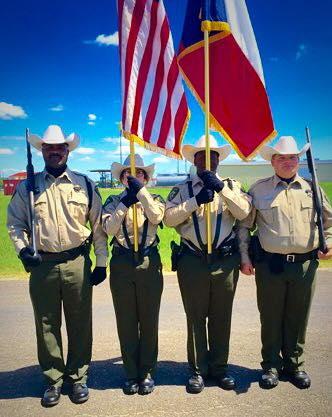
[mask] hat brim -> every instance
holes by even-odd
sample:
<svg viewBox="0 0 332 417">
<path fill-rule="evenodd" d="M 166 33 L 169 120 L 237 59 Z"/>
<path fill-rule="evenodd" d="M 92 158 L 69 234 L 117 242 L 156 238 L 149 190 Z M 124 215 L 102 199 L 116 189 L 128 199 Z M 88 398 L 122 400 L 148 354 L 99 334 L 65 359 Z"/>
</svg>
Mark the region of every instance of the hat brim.
<svg viewBox="0 0 332 417">
<path fill-rule="evenodd" d="M 120 181 L 120 177 L 123 170 L 130 168 L 131 168 L 130 165 L 124 165 L 120 163 L 116 162 L 113 162 L 111 166 L 111 170 L 113 178 Z M 150 177 L 151 179 L 154 172 L 155 164 L 150 164 L 152 165 L 144 166 L 135 166 L 135 168 L 141 169 L 145 171 L 150 180 Z"/>
<path fill-rule="evenodd" d="M 57 144 L 66 144 L 68 145 L 68 149 L 70 152 L 77 148 L 79 144 L 80 140 L 78 135 L 75 133 L 71 133 L 63 142 L 59 142 L 49 141 L 45 140 L 37 135 L 33 134 L 29 135 L 29 143 L 35 148 L 40 151 L 42 150 L 42 145 L 45 144 L 43 143 L 56 145 Z"/>
<path fill-rule="evenodd" d="M 290 152 L 280 152 L 278 151 L 273 147 L 267 145 L 263 146 L 261 150 L 260 151 L 260 156 L 264 159 L 268 161 L 271 161 L 273 155 L 277 155 L 275 154 L 282 155 L 294 154 L 297 155 L 299 157 L 303 155 L 310 147 L 310 144 L 308 143 L 304 145 L 304 146 L 300 151 L 296 153 Z"/>
<path fill-rule="evenodd" d="M 197 152 L 204 151 L 205 149 L 206 148 L 196 147 L 192 145 L 184 145 L 182 148 L 182 154 L 184 158 L 193 164 L 194 164 L 194 157 Z M 230 145 L 224 145 L 220 147 L 214 147 L 210 148 L 210 151 L 214 151 L 218 153 L 219 157 L 219 162 L 220 162 L 228 157 L 231 152 L 232 149 Z"/>
</svg>

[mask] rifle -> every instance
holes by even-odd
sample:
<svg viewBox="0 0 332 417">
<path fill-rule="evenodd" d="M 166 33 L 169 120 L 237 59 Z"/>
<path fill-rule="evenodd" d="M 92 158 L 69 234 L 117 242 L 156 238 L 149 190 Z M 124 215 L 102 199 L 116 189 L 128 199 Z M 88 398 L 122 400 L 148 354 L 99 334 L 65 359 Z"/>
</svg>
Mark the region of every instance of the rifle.
<svg viewBox="0 0 332 417">
<path fill-rule="evenodd" d="M 28 193 L 29 201 L 28 199 L 29 207 L 29 216 L 31 235 L 31 245 L 34 251 L 35 255 L 38 255 L 36 244 L 35 220 L 34 199 L 35 189 L 35 185 L 34 168 L 32 162 L 31 146 L 28 140 L 29 136 L 29 130 L 27 127 L 26 132 L 26 138 L 27 160 L 27 164 L 26 168 L 27 174 L 27 183 L 26 188 Z"/>
<path fill-rule="evenodd" d="M 310 146 L 306 152 L 307 162 L 308 168 L 311 175 L 312 181 L 312 186 L 314 206 L 315 210 L 317 214 L 317 219 L 316 224 L 318 228 L 319 238 L 319 250 L 324 253 L 327 253 L 328 251 L 324 234 L 323 218 L 322 215 L 323 214 L 321 192 L 318 183 L 314 159 L 313 157 L 312 150 L 310 132 L 308 127 L 305 128 L 306 134 L 306 138 L 307 142 Z"/>
</svg>

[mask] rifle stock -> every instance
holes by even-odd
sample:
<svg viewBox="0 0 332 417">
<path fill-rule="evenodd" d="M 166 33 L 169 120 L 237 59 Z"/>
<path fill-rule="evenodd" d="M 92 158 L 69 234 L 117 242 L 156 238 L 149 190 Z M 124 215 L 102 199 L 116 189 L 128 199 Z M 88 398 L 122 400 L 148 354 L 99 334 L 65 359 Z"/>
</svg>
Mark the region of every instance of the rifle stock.
<svg viewBox="0 0 332 417">
<path fill-rule="evenodd" d="M 313 158 L 311 141 L 310 132 L 308 127 L 305 128 L 306 134 L 306 139 L 308 144 L 310 145 L 306 153 L 308 168 L 312 178 L 312 186 L 314 205 L 317 216 L 317 221 L 316 223 L 318 228 L 319 238 L 319 250 L 324 253 L 327 253 L 328 251 L 324 234 L 323 215 L 322 201 L 321 194 L 318 182 L 314 158 Z"/>
<path fill-rule="evenodd" d="M 35 191 L 35 187 L 34 168 L 32 162 L 31 146 L 28 139 L 29 137 L 29 130 L 27 127 L 26 132 L 26 138 L 27 160 L 27 164 L 26 168 L 27 174 L 27 190 L 29 199 L 28 200 L 29 208 L 28 213 L 29 211 L 29 218 L 31 234 L 30 237 L 31 241 L 31 245 L 34 250 L 36 256 L 37 254 L 36 242 L 35 223 L 34 197 Z"/>
</svg>

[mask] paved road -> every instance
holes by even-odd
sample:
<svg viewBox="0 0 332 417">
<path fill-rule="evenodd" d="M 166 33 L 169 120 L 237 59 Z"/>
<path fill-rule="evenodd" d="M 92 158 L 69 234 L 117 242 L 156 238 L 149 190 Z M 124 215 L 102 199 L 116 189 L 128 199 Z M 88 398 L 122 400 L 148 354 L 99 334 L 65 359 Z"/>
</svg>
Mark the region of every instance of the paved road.
<svg viewBox="0 0 332 417">
<path fill-rule="evenodd" d="M 110 292 L 106 282 L 94 290 L 94 348 L 89 382 L 90 390 L 90 401 L 81 405 L 72 404 L 68 396 L 63 394 L 59 405 L 51 409 L 45 409 L 40 406 L 40 400 L 44 387 L 37 363 L 33 318 L 26 281 L 0 281 L 0 328 L 1 334 L 0 361 L 0 417 L 78 416 L 82 417 L 109 416 L 187 416 L 202 415 L 206 417 L 229 416 L 271 417 L 275 416 L 332 417 L 332 363 L 331 359 L 332 271 L 320 270 L 307 339 L 307 369 L 312 378 L 312 387 L 308 390 L 299 390 L 287 382 L 282 382 L 272 391 L 261 390 L 258 386 L 260 354 L 259 321 L 255 299 L 255 289 L 253 280 L 243 276 L 240 280 L 235 300 L 230 355 L 231 370 L 238 379 L 237 392 L 226 392 L 211 384 L 199 395 L 187 394 L 184 387 L 188 373 L 186 362 L 186 323 L 175 275 L 166 276 L 161 309 L 159 366 L 156 381 L 158 385 L 150 396 L 125 396 L 121 389 L 123 375 Z"/>
</svg>

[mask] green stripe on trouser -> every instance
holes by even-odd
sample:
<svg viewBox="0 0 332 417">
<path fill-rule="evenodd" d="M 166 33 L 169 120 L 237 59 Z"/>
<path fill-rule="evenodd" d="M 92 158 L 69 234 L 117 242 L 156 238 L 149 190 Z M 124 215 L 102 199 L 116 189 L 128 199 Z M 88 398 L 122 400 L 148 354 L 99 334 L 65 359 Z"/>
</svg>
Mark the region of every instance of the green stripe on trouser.
<svg viewBox="0 0 332 417">
<path fill-rule="evenodd" d="M 157 363 L 158 347 L 158 328 L 160 303 L 163 286 L 162 266 L 158 252 L 144 257 L 144 263 L 137 267 L 133 266 L 133 259 L 131 254 L 119 255 L 113 255 L 110 264 L 110 284 L 113 300 L 117 323 L 117 327 L 124 367 L 128 379 L 145 378 L 148 374 L 153 375 Z"/>
<path fill-rule="evenodd" d="M 258 262 L 256 268 L 257 300 L 261 323 L 262 359 L 261 365 L 263 369 L 281 370 L 283 368 L 290 371 L 304 369 L 304 357 L 303 353 L 305 342 L 306 331 L 310 310 L 311 303 L 315 287 L 315 275 L 319 263 L 315 260 L 299 263 L 286 263 L 284 272 L 280 274 L 271 274 L 267 262 Z"/>
<path fill-rule="evenodd" d="M 68 379 L 72 382 L 86 383 L 88 368 L 91 360 L 92 340 L 92 288 L 89 281 L 91 270 L 91 261 L 88 255 L 80 255 L 75 259 L 63 263 L 45 262 L 33 269 L 30 279 L 30 295 L 34 311 L 37 339 L 38 359 L 44 375 L 49 384 L 61 386 L 64 378 Z M 61 333 L 61 325 L 62 305 L 64 310 L 68 340 L 68 351 L 66 363 L 64 360 Z"/>
<path fill-rule="evenodd" d="M 229 352 L 229 343 L 233 300 L 239 275 L 239 264 L 240 260 L 239 253 L 221 258 L 218 262 L 210 266 L 201 258 L 190 255 L 184 255 L 180 258 L 178 266 L 178 279 L 183 302 L 187 318 L 187 352 L 189 365 L 194 373 L 204 375 L 219 376 L 226 372 Z"/>
</svg>

